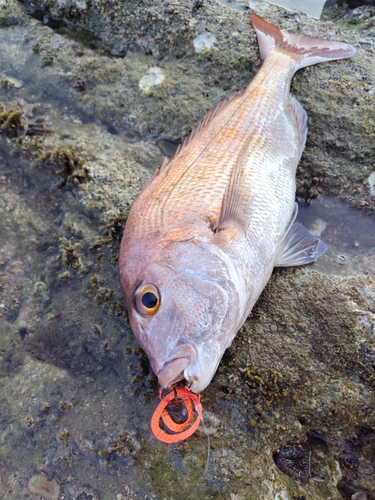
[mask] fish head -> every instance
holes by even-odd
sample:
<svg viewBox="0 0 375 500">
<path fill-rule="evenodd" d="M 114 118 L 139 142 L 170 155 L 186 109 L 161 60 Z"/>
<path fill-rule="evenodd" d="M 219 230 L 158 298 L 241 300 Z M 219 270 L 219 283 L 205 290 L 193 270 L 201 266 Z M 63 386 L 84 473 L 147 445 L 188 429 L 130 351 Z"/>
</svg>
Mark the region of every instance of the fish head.
<svg viewBox="0 0 375 500">
<path fill-rule="evenodd" d="M 230 275 L 228 264 L 209 244 L 192 239 L 185 242 L 174 242 L 163 248 L 159 248 L 155 245 L 150 249 L 125 245 L 121 249 L 119 262 L 120 278 L 126 301 L 131 328 L 148 357 L 161 386 L 165 388 L 185 378 L 193 392 L 199 393 L 207 387 L 215 373 L 224 351 L 237 331 L 239 313 L 238 306 L 238 290 Z"/>
</svg>

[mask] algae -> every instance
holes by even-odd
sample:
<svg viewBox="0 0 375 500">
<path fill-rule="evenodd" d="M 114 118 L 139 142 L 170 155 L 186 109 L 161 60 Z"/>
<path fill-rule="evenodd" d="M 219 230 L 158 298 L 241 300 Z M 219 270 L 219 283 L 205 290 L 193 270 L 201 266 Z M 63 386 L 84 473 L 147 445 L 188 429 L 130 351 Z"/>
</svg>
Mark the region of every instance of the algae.
<svg viewBox="0 0 375 500">
<path fill-rule="evenodd" d="M 78 185 L 83 182 L 87 182 L 89 178 L 89 170 L 84 166 L 85 160 L 76 155 L 74 149 L 67 150 L 64 146 L 60 146 L 54 151 L 48 151 L 44 154 L 40 156 L 36 164 L 37 166 L 50 167 L 56 175 L 62 176 L 56 187 L 63 187 L 71 183 Z M 77 267 L 77 258 L 74 254 L 74 248 L 68 247 L 64 252 L 62 257 L 66 268 L 71 264 Z"/>
<path fill-rule="evenodd" d="M 0 128 L 3 133 L 10 137 L 17 137 L 24 133 L 25 129 L 25 122 L 23 118 L 23 111 L 11 108 L 6 112 L 4 107 L 0 102 Z"/>
<path fill-rule="evenodd" d="M 36 117 L 34 121 L 27 120 L 25 116 L 25 111 L 21 108 L 16 109 L 10 108 L 7 111 L 2 103 L 0 104 L 0 133 L 2 133 L 8 137 L 13 138 L 18 138 L 18 142 L 21 144 L 25 143 L 25 148 L 29 149 L 33 146 L 36 148 L 41 149 L 41 141 L 35 140 L 24 141 L 26 136 L 42 136 L 53 131 L 49 123 L 44 116 Z"/>
</svg>

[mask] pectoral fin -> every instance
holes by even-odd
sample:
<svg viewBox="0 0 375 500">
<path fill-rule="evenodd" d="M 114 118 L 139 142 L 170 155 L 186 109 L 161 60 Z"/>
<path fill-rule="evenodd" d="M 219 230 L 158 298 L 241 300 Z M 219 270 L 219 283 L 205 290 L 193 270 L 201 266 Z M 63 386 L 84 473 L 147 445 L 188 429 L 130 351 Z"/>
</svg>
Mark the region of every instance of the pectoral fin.
<svg viewBox="0 0 375 500">
<path fill-rule="evenodd" d="M 313 235 L 299 222 L 295 222 L 295 218 L 297 214 L 298 208 L 296 203 L 296 208 L 290 225 L 284 236 L 280 242 L 278 254 L 275 263 L 275 267 L 285 267 L 308 264 L 317 260 L 328 248 L 320 239 Z"/>
<path fill-rule="evenodd" d="M 232 170 L 230 179 L 225 192 L 221 209 L 217 230 L 219 232 L 229 229 L 238 233 L 238 237 L 242 236 L 246 232 L 251 219 L 251 210 L 248 209 L 251 207 L 251 191 L 249 179 L 249 175 L 243 165 L 250 143 L 249 138 L 242 147 L 236 164 Z"/>
</svg>

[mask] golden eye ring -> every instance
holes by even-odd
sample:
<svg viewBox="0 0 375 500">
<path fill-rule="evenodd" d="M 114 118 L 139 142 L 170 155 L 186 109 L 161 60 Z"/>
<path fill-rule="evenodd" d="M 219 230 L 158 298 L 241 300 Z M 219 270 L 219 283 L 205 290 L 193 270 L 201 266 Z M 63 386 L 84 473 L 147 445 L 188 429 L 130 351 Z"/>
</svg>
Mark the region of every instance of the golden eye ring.
<svg viewBox="0 0 375 500">
<path fill-rule="evenodd" d="M 158 310 L 160 306 L 160 295 L 158 289 L 154 285 L 150 284 L 141 284 L 137 289 L 134 294 L 135 306 L 137 310 L 141 315 L 146 316 L 151 316 L 155 314 Z"/>
</svg>

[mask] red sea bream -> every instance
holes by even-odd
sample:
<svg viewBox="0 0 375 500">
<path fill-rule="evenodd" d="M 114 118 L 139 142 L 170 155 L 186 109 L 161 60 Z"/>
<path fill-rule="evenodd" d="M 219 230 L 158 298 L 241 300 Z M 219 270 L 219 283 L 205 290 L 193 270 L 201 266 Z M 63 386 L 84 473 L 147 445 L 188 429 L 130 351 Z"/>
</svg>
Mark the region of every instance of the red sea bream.
<svg viewBox="0 0 375 500">
<path fill-rule="evenodd" d="M 318 63 L 352 56 L 356 52 L 350 45 L 291 34 L 275 27 L 253 13 L 251 20 L 256 31 L 263 65 L 245 90 L 227 98 L 208 113 L 200 124 L 185 141 L 172 159 L 163 162 L 146 184 L 132 206 L 123 235 L 119 259 L 119 273 L 133 332 L 147 355 L 161 386 L 165 388 L 184 378 L 194 392 L 199 393 L 209 384 L 225 351 L 246 319 L 269 279 L 274 267 L 306 264 L 315 260 L 327 249 L 324 244 L 296 221 L 295 186 L 296 169 L 305 145 L 307 130 L 307 114 L 289 91 L 293 74 L 301 68 Z"/>
</svg>

